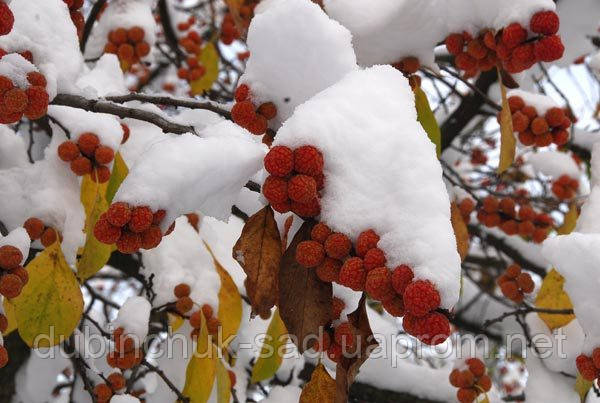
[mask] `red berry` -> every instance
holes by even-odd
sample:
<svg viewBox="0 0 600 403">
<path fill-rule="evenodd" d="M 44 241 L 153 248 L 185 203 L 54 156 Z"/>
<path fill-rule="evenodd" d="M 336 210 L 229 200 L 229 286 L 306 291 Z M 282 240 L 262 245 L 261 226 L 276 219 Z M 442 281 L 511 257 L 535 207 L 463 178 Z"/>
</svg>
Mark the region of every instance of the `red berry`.
<svg viewBox="0 0 600 403">
<path fill-rule="evenodd" d="M 108 382 L 110 386 L 114 391 L 118 391 L 126 387 L 126 381 L 122 374 L 118 373 L 111 373 L 107 378 Z"/>
<path fill-rule="evenodd" d="M 291 205 L 290 209 L 299 216 L 304 218 L 311 217 L 317 217 L 320 213 L 320 205 L 317 197 L 308 203 L 301 203 L 293 201 Z"/>
<path fill-rule="evenodd" d="M 525 105 L 524 101 L 523 100 L 520 96 L 512 96 L 508 98 L 508 102 L 511 113 L 514 113 L 522 109 Z"/>
<path fill-rule="evenodd" d="M 92 165 L 90 160 L 82 155 L 71 161 L 70 168 L 76 175 L 81 176 L 91 173 L 92 169 Z"/>
<path fill-rule="evenodd" d="M 392 286 L 391 278 L 391 274 L 388 268 L 384 267 L 378 267 L 369 271 L 366 277 L 365 290 L 374 300 L 385 301 L 394 298 L 395 294 L 395 291 Z"/>
<path fill-rule="evenodd" d="M 594 349 L 592 353 L 592 357 L 591 357 L 595 367 L 598 369 L 600 369 L 600 348 L 598 347 Z"/>
<path fill-rule="evenodd" d="M 111 398 L 113 394 L 112 390 L 111 389 L 107 384 L 103 383 L 96 385 L 94 389 L 94 394 L 96 398 L 97 401 L 102 402 L 108 402 Z"/>
<path fill-rule="evenodd" d="M 162 239 L 162 233 L 159 227 L 155 225 L 151 225 L 148 229 L 141 233 L 141 247 L 146 250 L 151 249 L 157 247 L 160 243 Z"/>
<path fill-rule="evenodd" d="M 26 108 L 28 103 L 28 99 L 27 95 L 25 91 L 19 88 L 14 88 L 4 93 L 0 106 L 2 109 L 3 113 L 9 114 L 16 113 L 23 113 Z"/>
<path fill-rule="evenodd" d="M 129 254 L 137 252 L 141 246 L 141 238 L 140 234 L 136 233 L 127 232 L 123 232 L 120 237 L 116 242 L 117 249 L 122 253 Z"/>
<path fill-rule="evenodd" d="M 272 204 L 283 203 L 288 200 L 288 182 L 284 179 L 274 176 L 269 176 L 265 181 L 262 187 L 262 191 L 266 199 Z"/>
<path fill-rule="evenodd" d="M 383 308 L 391 315 L 396 317 L 400 317 L 404 316 L 405 312 L 402 298 L 396 297 L 390 299 L 382 301 Z"/>
<path fill-rule="evenodd" d="M 433 310 L 439 307 L 440 303 L 440 296 L 434 285 L 429 280 L 417 280 L 408 285 L 404 291 L 403 298 L 405 309 L 413 315 L 421 318 Z"/>
<path fill-rule="evenodd" d="M 474 402 L 478 395 L 478 393 L 475 389 L 471 388 L 460 388 L 457 392 L 457 400 L 461 403 L 470 403 Z"/>
<path fill-rule="evenodd" d="M 263 116 L 268 120 L 274 119 L 277 114 L 277 109 L 274 103 L 272 102 L 268 102 L 260 105 L 257 110 L 257 113 Z"/>
<path fill-rule="evenodd" d="M 244 101 L 235 103 L 231 111 L 232 118 L 234 122 L 243 127 L 247 127 L 251 121 L 256 117 L 254 106 L 250 100 L 246 100 Z"/>
<path fill-rule="evenodd" d="M 95 159 L 98 164 L 107 164 L 111 162 L 114 158 L 114 152 L 111 147 L 103 146 L 99 146 L 95 151 Z"/>
<path fill-rule="evenodd" d="M 116 242 L 120 238 L 121 234 L 121 228 L 113 225 L 109 223 L 105 216 L 101 216 L 95 224 L 93 233 L 96 238 L 101 242 L 107 244 L 112 244 Z"/>
<path fill-rule="evenodd" d="M 58 150 L 57 148 L 59 158 L 66 162 L 70 162 L 77 158 L 80 154 L 79 149 L 75 143 L 71 141 L 65 141 L 59 145 Z"/>
<path fill-rule="evenodd" d="M 11 270 L 17 268 L 21 263 L 23 259 L 23 255 L 19 249 L 11 245 L 5 245 L 0 247 L 0 268 L 7 270 Z"/>
<path fill-rule="evenodd" d="M 535 284 L 532 279 L 529 273 L 520 273 L 516 280 L 518 285 L 522 292 L 526 293 L 530 293 L 534 290 L 535 286 Z"/>
<path fill-rule="evenodd" d="M 502 42 L 510 49 L 514 48 L 523 42 L 527 39 L 527 31 L 518 23 L 512 23 L 504 28 L 502 34 Z"/>
<path fill-rule="evenodd" d="M 380 238 L 374 230 L 370 229 L 360 233 L 357 239 L 355 248 L 358 256 L 364 257 L 369 250 L 376 247 L 378 242 Z"/>
<path fill-rule="evenodd" d="M 143 232 L 149 228 L 152 223 L 153 219 L 153 214 L 151 210 L 148 206 L 139 206 L 132 209 L 131 213 L 131 217 L 128 224 L 129 229 L 133 232 L 138 233 Z"/>
<path fill-rule="evenodd" d="M 109 181 L 111 174 L 110 169 L 107 167 L 103 165 L 99 165 L 95 167 L 91 173 L 91 178 L 94 182 L 99 183 L 105 183 Z"/>
<path fill-rule="evenodd" d="M 319 265 L 324 262 L 325 256 L 325 252 L 323 247 L 320 243 L 313 241 L 303 241 L 298 244 L 296 251 L 296 261 L 301 265 L 306 268 L 315 267 Z"/>
<path fill-rule="evenodd" d="M 566 117 L 564 112 L 562 108 L 554 107 L 547 110 L 544 116 L 549 126 L 553 127 L 557 127 L 561 125 L 565 118 Z"/>
<path fill-rule="evenodd" d="M 106 213 L 106 218 L 109 223 L 113 225 L 118 227 L 122 227 L 130 221 L 131 217 L 131 210 L 128 204 L 124 202 L 114 202 L 109 208 Z"/>
<path fill-rule="evenodd" d="M 174 287 L 174 296 L 178 299 L 184 298 L 189 296 L 191 292 L 191 288 L 188 284 L 184 283 L 181 283 Z"/>
<path fill-rule="evenodd" d="M 403 295 L 407 286 L 412 282 L 414 274 L 411 268 L 407 265 L 401 265 L 393 270 L 392 275 L 392 285 L 397 294 L 401 296 Z"/>
<path fill-rule="evenodd" d="M 546 35 L 552 35 L 558 32 L 560 23 L 558 15 L 553 11 L 540 11 L 532 16 L 530 23 L 530 28 L 532 32 L 541 34 Z"/>
<path fill-rule="evenodd" d="M 332 300 L 332 305 L 331 309 L 332 313 L 332 319 L 339 319 L 341 313 L 345 308 L 345 304 L 341 299 L 337 297 L 333 297 Z"/>
<path fill-rule="evenodd" d="M 250 89 L 248 85 L 244 84 L 240 84 L 242 85 L 239 85 L 235 92 L 235 102 L 239 102 L 243 101 L 247 99 L 250 93 Z"/>
<path fill-rule="evenodd" d="M 339 272 L 343 263 L 339 260 L 328 257 L 326 257 L 322 264 L 319 265 L 316 269 L 316 273 L 320 280 L 324 282 L 337 282 L 339 277 Z"/>
<path fill-rule="evenodd" d="M 348 351 L 354 348 L 356 344 L 356 331 L 352 325 L 347 322 L 345 322 L 338 325 L 334 330 L 334 337 L 335 343 L 341 346 L 343 350 Z"/>
<path fill-rule="evenodd" d="M 535 43 L 534 48 L 535 55 L 538 60 L 546 62 L 551 62 L 559 59 L 563 56 L 564 50 L 564 46 L 559 35 L 553 35 L 542 38 Z"/>
<path fill-rule="evenodd" d="M 24 112 L 25 116 L 31 120 L 36 120 L 46 115 L 49 102 L 49 96 L 44 87 L 38 86 L 31 86 L 26 90 L 26 94 L 28 98 L 28 104 Z"/>
<path fill-rule="evenodd" d="M 312 146 L 308 145 L 297 148 L 294 151 L 294 168 L 299 173 L 311 176 L 316 176 L 323 173 L 323 164 L 324 166 L 323 156 L 319 150 Z"/>
<path fill-rule="evenodd" d="M 100 145 L 100 141 L 97 135 L 93 133 L 87 132 L 80 135 L 77 141 L 80 151 L 87 156 L 90 157 L 94 156 L 95 150 Z"/>
<path fill-rule="evenodd" d="M 0 294 L 7 298 L 11 299 L 17 297 L 21 292 L 23 285 L 22 281 L 21 281 L 20 277 L 14 274 L 5 274 L 0 277 Z"/>
<path fill-rule="evenodd" d="M 288 183 L 288 195 L 291 200 L 300 203 L 307 203 L 317 197 L 317 185 L 315 179 L 310 176 L 306 175 L 294 175 Z"/>
<path fill-rule="evenodd" d="M 364 286 L 366 278 L 366 271 L 365 271 L 362 259 L 357 257 L 353 257 L 346 260 L 342 266 L 340 270 L 339 277 L 339 283 L 356 291 L 360 291 L 364 289 Z"/>
<path fill-rule="evenodd" d="M 255 115 L 253 119 L 249 121 L 245 128 L 251 133 L 255 135 L 261 135 L 265 133 L 268 127 L 268 123 L 266 118 L 261 115 Z"/>
<path fill-rule="evenodd" d="M 57 240 L 58 236 L 57 231 L 52 228 L 46 228 L 42 235 L 40 239 L 40 241 L 44 247 L 48 247 L 53 244 Z"/>
<path fill-rule="evenodd" d="M 364 259 L 364 264 L 365 268 L 368 272 L 373 269 L 380 267 L 385 266 L 386 261 L 387 261 L 384 253 L 381 249 L 377 248 L 372 248 L 365 254 Z"/>
<path fill-rule="evenodd" d="M 45 226 L 43 222 L 39 219 L 34 217 L 30 217 L 32 218 L 27 219 L 23 225 L 27 232 L 31 240 L 36 240 L 40 238 L 44 230 Z"/>
<path fill-rule="evenodd" d="M 264 159 L 264 165 L 266 170 L 272 175 L 280 177 L 284 177 L 291 173 L 294 166 L 294 154 L 292 150 L 285 146 L 274 146 L 267 154 Z"/>
<path fill-rule="evenodd" d="M 477 358 L 471 358 L 465 361 L 470 370 L 476 378 L 478 378 L 484 375 L 486 370 L 485 364 L 479 359 Z"/>
<path fill-rule="evenodd" d="M 432 312 L 423 317 L 417 317 L 407 313 L 404 318 L 405 330 L 410 334 L 416 337 L 425 344 L 432 345 L 442 344 L 450 335 L 450 327 L 448 319 L 442 314 L 438 312 Z"/>
<path fill-rule="evenodd" d="M 312 228 L 311 233 L 311 239 L 320 243 L 324 243 L 327 239 L 332 233 L 331 229 L 326 225 L 323 223 L 318 223 Z"/>
<path fill-rule="evenodd" d="M 464 44 L 464 40 L 462 35 L 461 34 L 453 33 L 455 34 L 451 34 L 446 38 L 445 43 L 447 49 L 450 54 L 456 55 L 462 52 Z"/>
<path fill-rule="evenodd" d="M 128 139 L 130 135 L 130 130 L 128 126 L 124 124 L 121 124 L 122 130 L 123 130 L 123 134 L 121 142 L 121 144 L 124 144 Z"/>
<path fill-rule="evenodd" d="M 35 86 L 46 87 L 47 83 L 46 79 L 44 75 L 38 72 L 34 71 L 27 73 L 27 79 L 29 83 L 33 86 Z"/>
<path fill-rule="evenodd" d="M 593 360 L 589 357 L 582 354 L 576 358 L 576 365 L 578 370 L 581 374 L 583 378 L 589 381 L 594 381 L 598 376 L 598 370 L 595 366 Z"/>
<path fill-rule="evenodd" d="M 335 343 L 332 343 L 329 347 L 327 351 L 327 354 L 328 358 L 334 362 L 338 363 L 342 357 L 342 348 L 339 344 Z"/>
<path fill-rule="evenodd" d="M 0 4 L 0 36 L 6 35 L 11 32 L 14 24 L 14 15 L 9 7 L 3 0 Z M 0 365 L 0 369 L 1 367 L 4 365 Z"/>
<path fill-rule="evenodd" d="M 473 70 L 477 67 L 477 60 L 465 52 L 458 54 L 455 58 L 455 63 L 458 68 L 462 70 L 468 71 Z"/>
<path fill-rule="evenodd" d="M 341 233 L 333 233 L 325 240 L 324 245 L 325 251 L 329 257 L 340 260 L 346 257 L 350 252 L 352 245 L 350 239 L 345 235 Z"/>
</svg>

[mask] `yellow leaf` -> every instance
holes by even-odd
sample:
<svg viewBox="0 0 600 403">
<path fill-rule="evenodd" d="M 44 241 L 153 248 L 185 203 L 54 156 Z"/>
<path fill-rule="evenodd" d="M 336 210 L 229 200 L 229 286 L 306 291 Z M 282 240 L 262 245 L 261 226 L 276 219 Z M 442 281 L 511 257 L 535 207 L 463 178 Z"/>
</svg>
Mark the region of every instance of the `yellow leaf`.
<svg viewBox="0 0 600 403">
<path fill-rule="evenodd" d="M 455 235 L 457 246 L 457 250 L 461 258 L 461 261 L 464 261 L 469 251 L 470 239 L 467 227 L 463 219 L 459 209 L 455 202 L 451 202 L 451 222 Z"/>
<path fill-rule="evenodd" d="M 575 391 L 577 392 L 580 397 L 582 403 L 585 401 L 586 396 L 588 392 L 592 386 L 592 382 L 584 379 L 581 375 L 578 372 L 574 387 Z"/>
<path fill-rule="evenodd" d="M 27 269 L 29 276 L 29 280 L 18 297 L 11 301 L 15 307 L 15 312 L 20 336 L 29 346 L 42 347 L 49 347 L 59 343 L 70 336 L 80 320 L 83 310 L 83 299 L 80 287 L 73 272 L 65 260 L 59 243 L 57 241 L 40 253 L 28 264 Z"/>
<path fill-rule="evenodd" d="M 109 180 L 106 191 L 106 199 L 109 204 L 111 203 L 119 187 L 125 178 L 128 174 L 129 170 L 127 166 L 120 153 L 118 151 L 115 156 L 111 176 Z"/>
<path fill-rule="evenodd" d="M 86 222 L 86 241 L 80 258 L 77 263 L 77 275 L 80 281 L 84 281 L 94 275 L 106 264 L 110 257 L 112 251 L 112 247 L 97 240 L 93 233 L 93 229 L 100 215 L 108 209 L 108 203 L 105 198 L 106 189 L 106 185 L 98 184 L 94 182 L 87 176 L 82 180 L 81 195 L 81 200 L 87 213 Z"/>
<path fill-rule="evenodd" d="M 197 341 L 196 349 L 187 366 L 185 383 L 183 391 L 183 395 L 189 398 L 191 403 L 202 403 L 207 402 L 211 394 L 216 374 L 216 369 L 217 353 L 216 348 L 210 340 L 203 315 L 200 315 L 202 321 L 199 335 Z"/>
<path fill-rule="evenodd" d="M 8 323 L 7 328 L 3 334 L 5 336 L 17 329 L 17 325 L 15 315 L 15 311 L 14 306 L 9 299 L 5 298 L 3 303 L 4 315 L 6 316 Z"/>
<path fill-rule="evenodd" d="M 332 403 L 335 401 L 336 387 L 336 381 L 331 377 L 322 364 L 319 364 L 312 373 L 311 380 L 304 386 L 298 403 Z"/>
<path fill-rule="evenodd" d="M 572 309 L 573 307 L 568 294 L 563 290 L 564 278 L 553 268 L 546 276 L 539 291 L 535 301 L 536 307 L 540 308 L 561 310 L 562 309 Z M 538 313 L 541 320 L 552 330 L 565 326 L 575 318 L 575 314 L 550 314 Z"/>
<path fill-rule="evenodd" d="M 571 202 L 569 210 L 564 217 L 564 221 L 562 225 L 556 230 L 559 235 L 565 235 L 571 233 L 575 228 L 578 217 L 578 212 L 577 207 L 575 202 Z"/>
<path fill-rule="evenodd" d="M 438 158 L 441 156 L 441 132 L 437 121 L 432 111 L 425 93 L 424 94 L 423 90 L 418 86 L 413 89 L 415 96 L 415 102 L 417 113 L 417 117 L 432 143 L 436 146 L 436 150 Z"/>
<path fill-rule="evenodd" d="M 283 347 L 287 344 L 288 340 L 286 328 L 279 314 L 279 310 L 277 308 L 273 315 L 266 334 L 260 354 L 252 370 L 251 379 L 251 383 L 256 383 L 273 377 L 280 366 L 282 362 Z"/>
<path fill-rule="evenodd" d="M 175 332 L 185 323 L 184 318 L 178 315 L 169 313 L 167 315 L 170 327 L 171 327 L 171 332 Z"/>
<path fill-rule="evenodd" d="M 197 80 L 190 82 L 191 93 L 194 95 L 198 95 L 210 89 L 212 85 L 218 77 L 218 73 L 219 55 L 213 43 L 210 42 L 206 44 L 197 58 L 199 63 L 205 68 L 205 74 Z"/>
<path fill-rule="evenodd" d="M 501 174 L 511 166 L 514 160 L 516 151 L 516 142 L 513 131 L 512 120 L 512 114 L 511 114 L 506 93 L 506 88 L 502 82 L 500 70 L 498 68 L 498 81 L 500 86 L 502 98 L 502 109 L 500 113 L 500 130 L 501 134 L 500 159 L 498 169 L 498 174 Z"/>
<path fill-rule="evenodd" d="M 229 375 L 228 370 L 225 366 L 221 360 L 217 360 L 217 403 L 229 403 L 231 398 L 231 381 Z"/>
</svg>

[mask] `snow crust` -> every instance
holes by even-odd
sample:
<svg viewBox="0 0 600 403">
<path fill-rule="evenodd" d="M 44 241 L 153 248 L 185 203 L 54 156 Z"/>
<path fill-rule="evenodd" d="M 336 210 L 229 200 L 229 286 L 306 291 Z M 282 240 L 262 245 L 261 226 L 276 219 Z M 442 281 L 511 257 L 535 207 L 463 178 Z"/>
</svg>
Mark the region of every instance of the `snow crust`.
<svg viewBox="0 0 600 403">
<path fill-rule="evenodd" d="M 528 401 L 535 402 L 547 402 L 576 403 L 580 401 L 578 394 L 574 391 L 574 380 L 552 371 L 545 367 L 544 363 L 535 355 L 535 351 L 529 350 L 525 361 L 527 369 L 530 375 L 527 379 L 526 387 L 524 392 Z"/>
<path fill-rule="evenodd" d="M 277 105 L 277 116 L 274 120 L 274 124 L 279 125 L 291 115 L 296 107 L 320 91 L 328 87 L 356 68 L 356 58 L 352 48 L 350 32 L 335 21 L 331 20 L 316 4 L 305 0 L 283 0 L 276 2 L 272 2 L 260 13 L 254 17 L 249 28 L 247 42 L 250 53 L 245 72 L 239 81 L 250 86 L 254 105 L 270 101 Z"/>
<path fill-rule="evenodd" d="M 224 220 L 230 216 L 231 207 L 245 183 L 261 168 L 265 150 L 264 146 L 255 142 L 245 130 L 228 121 L 210 127 L 199 133 L 200 137 L 190 134 L 165 136 L 163 140 L 153 144 L 133 166 L 115 196 L 115 201 L 124 201 L 134 205 L 149 205 L 153 210 L 166 209 L 167 215 L 162 224 L 164 230 L 180 215 L 194 211 Z"/>
<path fill-rule="evenodd" d="M 557 151 L 542 151 L 535 153 L 530 153 L 526 155 L 526 162 L 531 165 L 535 172 L 538 172 L 550 177 L 557 178 L 564 174 L 576 179 L 582 174 L 577 164 L 570 154 Z"/>
<path fill-rule="evenodd" d="M 127 299 L 121 308 L 120 308 L 116 319 L 113 323 L 115 329 L 121 327 L 125 330 L 125 334 L 135 335 L 137 340 L 135 341 L 142 344 L 148 333 L 148 326 L 151 308 L 151 304 L 145 297 L 135 296 Z"/>
<path fill-rule="evenodd" d="M 389 66 L 377 66 L 367 70 L 350 73 L 340 81 L 297 108 L 294 114 L 281 128 L 274 143 L 295 148 L 309 143 L 323 152 L 325 161 L 324 172 L 326 181 L 321 200 L 321 219 L 334 230 L 347 234 L 355 241 L 360 232 L 372 228 L 381 236 L 378 246 L 386 253 L 388 268 L 407 263 L 413 268 L 416 279 L 428 279 L 436 284 L 441 296 L 442 307 L 450 308 L 458 301 L 460 263 L 450 219 L 450 202 L 442 178 L 442 170 L 436 156 L 435 149 L 417 120 L 412 91 L 403 75 Z"/>
<path fill-rule="evenodd" d="M 34 71 L 38 71 L 36 67 L 20 55 L 15 53 L 4 56 L 0 61 L 0 75 L 7 77 L 12 81 L 15 86 L 24 89 L 28 88 L 30 85 L 27 79 L 27 74 Z"/>
<path fill-rule="evenodd" d="M 83 92 L 86 97 L 93 98 L 101 97 L 109 95 L 117 95 L 129 93 L 125 81 L 117 56 L 112 54 L 104 54 L 96 63 L 92 70 L 79 77 L 76 84 Z"/>
<path fill-rule="evenodd" d="M 22 137 L 18 135 L 6 125 L 0 125 L 0 170 L 7 169 L 14 167 L 24 167 L 28 165 L 27 149 Z"/>
</svg>

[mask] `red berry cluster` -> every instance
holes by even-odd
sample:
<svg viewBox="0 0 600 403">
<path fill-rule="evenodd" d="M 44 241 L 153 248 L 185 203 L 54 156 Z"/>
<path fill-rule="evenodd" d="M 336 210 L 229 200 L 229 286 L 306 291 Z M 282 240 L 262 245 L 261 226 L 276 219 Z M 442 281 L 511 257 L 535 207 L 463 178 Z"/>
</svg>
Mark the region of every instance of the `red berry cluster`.
<svg viewBox="0 0 600 403">
<path fill-rule="evenodd" d="M 0 36 L 4 36 L 11 32 L 14 24 L 14 16 L 9 6 L 4 1 L 0 1 Z"/>
<path fill-rule="evenodd" d="M 541 243 L 546 239 L 553 224 L 553 220 L 548 214 L 542 213 L 537 213 L 531 206 L 524 204 L 519 206 L 518 213 L 516 202 L 512 199 L 507 197 L 500 199 L 493 196 L 489 196 L 484 199 L 482 204 L 477 213 L 478 220 L 488 228 L 498 227 L 508 235 L 519 235 L 530 239 L 537 243 Z"/>
<path fill-rule="evenodd" d="M 486 71 L 490 70 L 500 63 L 505 71 L 512 73 L 518 73 L 528 69 L 539 61 L 550 62 L 562 58 L 564 48 L 560 36 L 556 35 L 559 27 L 559 17 L 552 11 L 543 11 L 535 14 L 530 21 L 530 29 L 533 36 L 529 38 L 530 34 L 527 29 L 517 23 L 510 24 L 495 34 L 492 30 L 483 31 L 476 39 L 466 32 L 461 34 L 455 33 L 448 36 L 445 42 L 448 51 L 455 56 L 455 66 L 464 71 L 467 77 L 473 77 L 480 71 Z"/>
<path fill-rule="evenodd" d="M 181 32 L 184 32 L 189 30 L 193 27 L 196 22 L 196 16 L 192 15 L 188 17 L 188 19 L 184 22 L 179 22 L 177 25 L 177 30 Z M 196 33 L 198 32 L 194 31 L 192 31 Z"/>
<path fill-rule="evenodd" d="M 53 228 L 45 225 L 43 221 L 35 217 L 31 217 L 24 222 L 23 226 L 32 241 L 39 239 L 41 243 L 45 248 L 50 246 L 58 239 L 62 242 L 62 234 Z"/>
<path fill-rule="evenodd" d="M 517 303 L 521 303 L 524 299 L 524 295 L 533 292 L 535 285 L 529 273 L 522 272 L 520 266 L 516 264 L 512 264 L 507 269 L 497 280 L 497 282 L 504 296 Z"/>
<path fill-rule="evenodd" d="M 187 35 L 179 40 L 179 44 L 187 52 L 187 57 L 185 61 L 185 65 L 179 68 L 177 74 L 179 78 L 191 82 L 199 79 L 206 74 L 206 67 L 199 63 L 198 59 L 202 51 L 201 45 L 203 44 L 203 39 L 197 31 L 192 30 L 187 33 Z"/>
<path fill-rule="evenodd" d="M 114 368 L 118 368 L 122 370 L 130 369 L 139 364 L 143 358 L 143 356 L 140 348 L 136 347 L 135 340 L 127 335 L 121 326 L 113 331 L 114 350 L 110 351 L 107 357 L 107 362 L 110 367 Z"/>
<path fill-rule="evenodd" d="M 4 76 L 0 76 L 0 123 L 5 124 L 17 123 L 24 116 L 31 120 L 36 120 L 46 115 L 49 101 L 49 97 L 46 88 L 47 82 L 44 75 L 34 70 L 26 75 L 29 85 L 25 90 L 14 85 L 10 78 Z M 31 62 L 32 58 L 31 52 L 27 51 L 19 54 Z M 5 51 L 0 49 L 0 58 L 7 54 Z"/>
<path fill-rule="evenodd" d="M 253 134 L 258 135 L 262 135 L 267 131 L 268 125 L 268 120 L 274 119 L 277 114 L 277 110 L 276 105 L 272 102 L 263 103 L 256 108 L 250 98 L 250 89 L 247 84 L 242 84 L 236 89 L 235 96 L 235 103 L 232 108 L 231 113 L 233 121 Z"/>
<path fill-rule="evenodd" d="M 126 386 L 126 380 L 124 376 L 118 372 L 110 374 L 107 378 L 107 383 L 100 383 L 95 386 L 93 392 L 96 398 L 97 403 L 107 403 L 111 400 L 112 396 L 118 392 L 123 392 Z"/>
<path fill-rule="evenodd" d="M 558 179 L 553 182 L 552 187 L 552 191 L 559 199 L 564 200 L 569 200 L 575 197 L 577 193 L 579 187 L 579 183 L 577 179 L 572 178 L 567 175 L 561 175 Z"/>
<path fill-rule="evenodd" d="M 434 285 L 426 280 L 413 280 L 414 275 L 412 269 L 406 265 L 401 265 L 392 270 L 386 266 L 386 258 L 384 252 L 378 247 L 379 237 L 374 230 L 363 231 L 358 237 L 354 246 L 346 235 L 332 232 L 323 222 L 312 227 L 311 240 L 301 242 L 296 249 L 296 261 L 305 268 L 316 268 L 316 273 L 322 281 L 335 282 L 357 291 L 365 291 L 374 299 L 382 302 L 383 307 L 393 316 L 404 316 L 406 322 L 413 325 L 405 328 L 407 332 L 427 344 L 440 344 L 450 335 L 449 320 L 442 314 L 434 311 L 440 307 L 440 296 Z"/>
<path fill-rule="evenodd" d="M 62 161 L 70 163 L 70 169 L 78 176 L 90 174 L 93 181 L 99 183 L 106 183 L 110 178 L 111 172 L 107 165 L 113 161 L 114 157 L 114 151 L 110 147 L 100 144 L 100 138 L 95 134 L 90 132 L 86 132 L 81 134 L 76 142 L 68 140 L 59 145 L 57 152 L 59 157 Z"/>
<path fill-rule="evenodd" d="M 0 247 L 0 295 L 10 299 L 17 297 L 21 292 L 25 284 L 27 284 L 29 278 L 28 273 L 21 265 L 23 258 L 21 251 L 17 247 L 10 245 L 5 245 Z"/>
<path fill-rule="evenodd" d="M 94 227 L 94 235 L 101 243 L 110 244 L 116 243 L 117 249 L 122 253 L 128 254 L 135 253 L 141 248 L 146 249 L 152 249 L 159 245 L 163 236 L 159 226 L 166 214 L 165 210 L 159 210 L 154 212 L 147 206 L 130 207 L 126 202 L 116 202 L 111 205 L 107 211 L 100 216 Z M 174 222 L 164 235 L 168 235 L 176 227 Z"/>
<path fill-rule="evenodd" d="M 224 15 L 221 25 L 220 33 L 221 33 L 220 39 L 223 44 L 228 45 L 232 44 L 234 40 L 239 39 L 240 37 L 240 33 L 236 26 L 234 19 L 231 13 L 228 13 Z"/>
<path fill-rule="evenodd" d="M 568 129 L 572 123 L 570 119 L 561 108 L 556 107 L 548 109 L 544 115 L 539 117 L 535 107 L 526 104 L 520 96 L 511 96 L 508 100 L 512 116 L 513 130 L 518 133 L 519 141 L 526 146 L 532 146 L 543 147 L 548 146 L 553 143 L 559 146 L 566 144 L 569 138 L 569 133 Z"/>
<path fill-rule="evenodd" d="M 492 385 L 491 379 L 486 373 L 486 368 L 484 363 L 478 358 L 471 358 L 465 361 L 467 368 L 463 370 L 455 369 L 450 373 L 449 380 L 452 386 L 459 388 L 457 392 L 457 398 L 460 403 L 473 403 L 481 393 L 489 392 Z"/>
<path fill-rule="evenodd" d="M 282 213 L 291 211 L 302 217 L 314 217 L 320 215 L 319 192 L 324 187 L 324 178 L 323 171 L 324 161 L 323 156 L 317 148 L 306 144 L 293 150 L 285 146 L 275 146 L 267 154 L 264 159 L 265 170 L 271 175 L 265 181 L 262 188 L 263 194 L 275 211 Z"/>
<path fill-rule="evenodd" d="M 62 0 L 67 6 L 69 10 L 71 19 L 73 23 L 76 28 L 78 36 L 81 40 L 83 33 L 85 22 L 84 17 L 81 11 L 85 0 Z"/>
<path fill-rule="evenodd" d="M 467 225 L 470 221 L 470 216 L 471 214 L 474 210 L 476 205 L 472 198 L 467 197 L 459 202 L 458 207 L 459 210 L 463 220 Z"/>
<path fill-rule="evenodd" d="M 212 307 L 205 303 L 200 309 L 192 313 L 189 317 L 190 324 L 193 329 L 191 333 L 192 339 L 197 339 L 199 335 L 202 322 L 202 314 L 204 317 L 209 335 L 216 336 L 219 328 L 221 324 L 218 318 L 214 316 Z M 181 283 L 174 288 L 174 295 L 177 299 L 175 306 L 175 310 L 179 315 L 183 316 L 193 309 L 195 304 L 194 303 L 190 296 L 191 290 L 189 284 Z"/>
<path fill-rule="evenodd" d="M 578 370 L 584 379 L 589 381 L 593 381 L 600 376 L 600 347 L 593 349 L 591 357 L 584 354 L 579 355 L 576 359 L 576 365 Z"/>
<path fill-rule="evenodd" d="M 122 71 L 129 71 L 133 65 L 139 62 L 141 58 L 147 56 L 150 52 L 150 45 L 144 40 L 145 32 L 143 28 L 138 26 L 127 29 L 121 27 L 109 32 L 108 39 L 104 49 L 104 53 L 116 54 L 120 60 Z"/>
</svg>

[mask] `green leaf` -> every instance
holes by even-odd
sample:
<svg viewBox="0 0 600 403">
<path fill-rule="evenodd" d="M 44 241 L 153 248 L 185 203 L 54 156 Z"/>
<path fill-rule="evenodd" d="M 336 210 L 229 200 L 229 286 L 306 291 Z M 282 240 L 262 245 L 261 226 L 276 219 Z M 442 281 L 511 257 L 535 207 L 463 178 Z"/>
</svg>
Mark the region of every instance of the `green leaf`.
<svg viewBox="0 0 600 403">
<path fill-rule="evenodd" d="M 256 383 L 273 377 L 280 366 L 282 362 L 282 357 L 280 354 L 284 352 L 282 348 L 288 342 L 287 331 L 285 326 L 279 314 L 278 308 L 273 315 L 266 334 L 260 354 L 252 370 L 251 383 Z"/>
<path fill-rule="evenodd" d="M 202 403 L 207 402 L 211 394 L 216 375 L 216 369 L 217 353 L 216 348 L 209 338 L 204 316 L 200 315 L 202 321 L 195 352 L 187 366 L 185 383 L 183 391 L 183 395 L 189 398 L 191 403 Z"/>
<path fill-rule="evenodd" d="M 83 297 L 75 275 L 65 260 L 59 243 L 56 242 L 37 255 L 26 268 L 29 275 L 29 280 L 18 297 L 11 301 L 14 305 L 19 334 L 24 341 L 31 347 L 47 347 L 54 346 L 70 336 L 79 322 L 83 311 Z"/>
<path fill-rule="evenodd" d="M 511 166 L 514 160 L 516 152 L 516 142 L 513 131 L 512 121 L 512 117 L 506 93 L 506 89 L 502 82 L 500 72 L 498 69 L 499 84 L 501 89 L 502 103 L 502 108 L 500 114 L 500 128 L 501 134 L 500 157 L 497 173 L 501 174 Z"/>
<path fill-rule="evenodd" d="M 107 186 L 106 193 L 106 199 L 109 204 L 111 203 L 119 187 L 125 178 L 128 174 L 129 170 L 127 166 L 120 153 L 117 151 L 114 161 L 113 166 L 112 173 Z"/>
<path fill-rule="evenodd" d="M 434 114 L 431 109 L 426 95 L 421 88 L 417 86 L 414 90 L 417 115 L 418 120 L 426 132 L 431 142 L 435 144 L 438 158 L 441 156 L 441 132 L 437 121 Z"/>
</svg>

